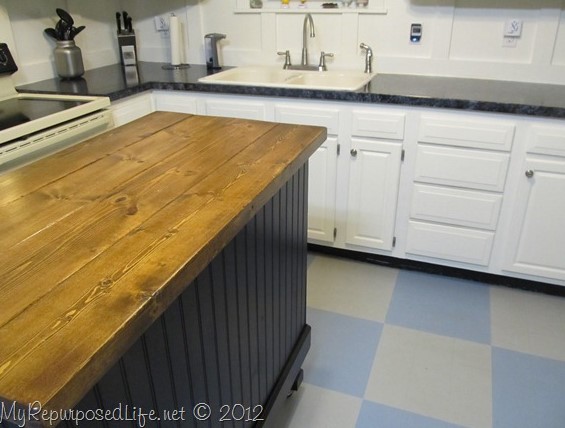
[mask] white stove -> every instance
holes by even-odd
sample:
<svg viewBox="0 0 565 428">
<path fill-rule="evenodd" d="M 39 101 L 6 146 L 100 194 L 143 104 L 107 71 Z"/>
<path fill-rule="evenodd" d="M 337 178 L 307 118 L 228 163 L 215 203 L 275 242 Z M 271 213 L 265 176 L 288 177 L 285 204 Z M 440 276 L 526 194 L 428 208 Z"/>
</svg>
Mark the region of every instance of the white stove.
<svg viewBox="0 0 565 428">
<path fill-rule="evenodd" d="M 82 141 L 111 127 L 112 123 L 111 112 L 105 109 L 111 105 L 108 97 L 19 93 L 15 89 L 11 76 L 18 69 L 6 44 L 0 43 L 0 173 L 33 161 L 59 150 Z"/>
</svg>

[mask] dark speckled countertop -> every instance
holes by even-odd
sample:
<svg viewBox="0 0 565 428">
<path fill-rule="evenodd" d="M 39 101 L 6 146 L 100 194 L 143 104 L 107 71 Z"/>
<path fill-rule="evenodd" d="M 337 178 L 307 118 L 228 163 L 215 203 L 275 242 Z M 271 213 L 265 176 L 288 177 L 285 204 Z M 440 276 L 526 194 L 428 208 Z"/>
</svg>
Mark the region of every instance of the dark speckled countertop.
<svg viewBox="0 0 565 428">
<path fill-rule="evenodd" d="M 191 91 L 247 95 L 355 102 L 443 108 L 516 114 L 546 117 L 565 118 L 565 86 L 486 80 L 406 75 L 378 75 L 364 88 L 355 92 L 220 85 L 200 83 L 198 79 L 209 74 L 204 65 L 191 65 L 188 69 L 176 70 L 164 70 L 161 63 L 140 62 L 137 67 L 137 73 L 128 73 L 128 79 L 122 65 L 112 65 L 87 71 L 81 79 L 70 81 L 51 79 L 17 87 L 20 92 L 54 93 L 109 96 L 112 101 L 148 90 L 168 90 Z"/>
</svg>

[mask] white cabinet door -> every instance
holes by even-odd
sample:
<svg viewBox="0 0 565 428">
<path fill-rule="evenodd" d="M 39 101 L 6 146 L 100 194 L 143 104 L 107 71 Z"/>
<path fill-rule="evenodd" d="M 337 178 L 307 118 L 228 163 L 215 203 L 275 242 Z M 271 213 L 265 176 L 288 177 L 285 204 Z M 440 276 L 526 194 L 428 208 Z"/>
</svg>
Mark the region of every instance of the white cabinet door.
<svg viewBox="0 0 565 428">
<path fill-rule="evenodd" d="M 346 225 L 346 244 L 356 245 L 383 250 L 391 250 L 393 246 L 394 230 L 401 160 L 402 147 L 401 143 L 396 143 L 357 138 L 351 138 L 351 159 L 348 201 Z"/>
<path fill-rule="evenodd" d="M 308 240 L 322 244 L 326 243 L 333 244 L 335 239 L 334 232 L 335 227 L 337 164 L 337 151 L 340 110 L 336 108 L 302 103 L 293 104 L 287 102 L 275 104 L 274 117 L 276 122 L 327 127 L 328 137 L 324 144 L 310 157 L 309 162 L 308 226 Z"/>
<path fill-rule="evenodd" d="M 155 106 L 157 111 L 165 111 L 192 114 L 197 114 L 198 111 L 197 106 L 197 98 L 189 94 L 180 91 L 176 92 L 170 91 L 159 91 L 154 92 Z"/>
<path fill-rule="evenodd" d="M 530 158 L 525 161 L 524 176 L 520 183 L 518 190 L 519 199 L 513 212 L 513 222 L 507 248 L 508 259 L 506 265 L 506 270 L 527 274 L 537 275 L 549 278 L 565 280 L 565 159 L 552 158 Z M 528 178 L 526 172 L 534 175 Z"/>
<path fill-rule="evenodd" d="M 330 242 L 334 242 L 335 214 L 336 182 L 337 162 L 337 137 L 331 135 L 325 142 L 309 159 L 308 213 L 308 239 L 317 241 Z"/>
<path fill-rule="evenodd" d="M 151 93 L 143 93 L 143 94 L 130 97 L 118 101 L 112 102 L 111 107 L 114 125 L 116 127 L 123 125 L 151 113 L 155 110 Z"/>
</svg>

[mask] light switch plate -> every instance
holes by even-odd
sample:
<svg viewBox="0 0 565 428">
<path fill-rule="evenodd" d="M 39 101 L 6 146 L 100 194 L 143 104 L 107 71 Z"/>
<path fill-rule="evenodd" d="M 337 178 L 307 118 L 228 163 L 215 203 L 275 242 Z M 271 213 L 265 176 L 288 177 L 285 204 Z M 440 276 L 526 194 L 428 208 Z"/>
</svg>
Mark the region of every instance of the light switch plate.
<svg viewBox="0 0 565 428">
<path fill-rule="evenodd" d="M 513 19 L 510 20 L 506 21 L 504 28 L 504 34 L 502 34 L 506 37 L 520 37 L 522 33 L 523 20 Z"/>
</svg>

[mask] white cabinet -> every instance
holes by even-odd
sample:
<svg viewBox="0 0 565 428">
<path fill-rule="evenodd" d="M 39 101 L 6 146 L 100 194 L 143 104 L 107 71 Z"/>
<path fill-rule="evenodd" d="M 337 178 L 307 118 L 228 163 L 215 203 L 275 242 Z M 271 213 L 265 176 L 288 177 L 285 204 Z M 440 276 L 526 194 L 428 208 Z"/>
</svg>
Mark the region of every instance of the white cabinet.
<svg viewBox="0 0 565 428">
<path fill-rule="evenodd" d="M 325 142 L 309 159 L 308 213 L 308 238 L 311 240 L 332 243 L 334 240 L 335 218 L 336 190 L 337 137 L 331 135 Z"/>
<path fill-rule="evenodd" d="M 528 153 L 522 166 L 517 186 L 514 206 L 512 208 L 512 217 L 504 268 L 508 271 L 565 281 L 565 126 L 553 126 L 535 125 L 530 128 L 527 145 Z"/>
<path fill-rule="evenodd" d="M 335 248 L 380 254 L 485 272 L 537 280 L 565 285 L 565 127 L 560 120 L 547 120 L 515 116 L 345 102 L 288 99 L 173 91 L 154 91 L 155 109 L 162 110 L 322 126 L 328 129 L 328 138 L 309 160 L 308 237 L 310 242 Z M 112 104 L 117 125 L 154 111 L 150 93 Z M 533 177 L 527 178 L 524 172 L 532 170 Z"/>
<path fill-rule="evenodd" d="M 198 114 L 198 98 L 182 92 L 164 91 L 155 92 L 155 109 L 158 111 L 166 111 L 191 114 Z"/>
<path fill-rule="evenodd" d="M 362 246 L 382 250 L 392 250 L 401 161 L 402 145 L 398 143 L 356 138 L 351 138 L 348 202 L 346 216 L 346 244 Z"/>
<path fill-rule="evenodd" d="M 142 94 L 130 97 L 125 99 L 112 102 L 111 107 L 114 125 L 117 127 L 149 114 L 155 110 L 152 94 L 150 93 L 142 93 Z"/>
<path fill-rule="evenodd" d="M 460 114 L 428 115 L 423 113 L 418 131 L 418 139 L 413 177 L 412 192 L 406 242 L 406 252 L 408 256 L 436 263 L 457 263 L 488 270 L 490 264 L 507 178 L 515 130 L 515 124 L 510 121 Z"/>
<path fill-rule="evenodd" d="M 328 138 L 309 160 L 308 222 L 308 240 L 316 242 L 332 244 L 335 238 L 335 230 L 337 163 L 338 139 L 340 110 L 332 107 L 328 108 L 301 103 L 277 103 L 274 108 L 275 122 L 322 126 L 327 128 Z"/>
<path fill-rule="evenodd" d="M 346 247 L 358 250 L 373 250 L 390 252 L 394 247 L 395 226 L 403 144 L 406 114 L 402 111 L 373 106 L 361 108 L 356 107 L 351 112 L 348 153 L 344 153 L 348 162 L 347 205 L 345 212 L 345 232 L 344 243 Z"/>
</svg>

